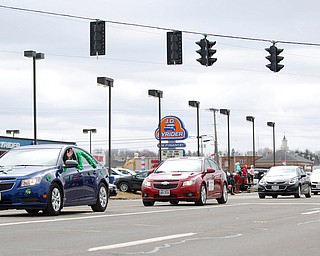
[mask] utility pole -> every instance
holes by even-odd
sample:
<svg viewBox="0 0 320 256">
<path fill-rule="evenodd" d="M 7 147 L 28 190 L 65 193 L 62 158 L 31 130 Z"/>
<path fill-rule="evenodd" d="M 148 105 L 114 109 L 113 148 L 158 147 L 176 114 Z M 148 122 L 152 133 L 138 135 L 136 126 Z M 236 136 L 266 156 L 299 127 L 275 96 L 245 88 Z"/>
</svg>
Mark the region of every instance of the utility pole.
<svg viewBox="0 0 320 256">
<path fill-rule="evenodd" d="M 219 160 L 218 147 L 217 135 L 216 122 L 216 112 L 220 110 L 218 109 L 211 108 L 208 110 L 213 112 L 213 118 L 214 124 L 213 122 L 214 130 L 214 157 L 215 161 L 219 164 Z"/>
</svg>

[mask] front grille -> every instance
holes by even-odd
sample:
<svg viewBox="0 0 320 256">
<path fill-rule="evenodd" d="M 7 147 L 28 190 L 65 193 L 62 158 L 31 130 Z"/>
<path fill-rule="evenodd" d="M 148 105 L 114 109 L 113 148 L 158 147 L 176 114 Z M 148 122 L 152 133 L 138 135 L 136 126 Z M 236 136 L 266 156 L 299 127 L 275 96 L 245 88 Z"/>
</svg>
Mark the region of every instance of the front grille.
<svg viewBox="0 0 320 256">
<path fill-rule="evenodd" d="M 160 189 L 173 189 L 178 187 L 178 186 L 177 182 L 176 184 L 171 184 L 171 183 L 166 185 L 162 184 L 156 184 L 152 185 L 155 187 L 153 188 Z"/>
<path fill-rule="evenodd" d="M 157 194 L 153 196 L 155 197 L 153 198 L 158 199 L 176 199 L 177 197 L 177 195 L 173 194 L 168 195 L 170 196 L 161 196 Z"/>
<path fill-rule="evenodd" d="M 164 182 L 168 182 L 175 183 L 180 181 L 178 180 L 154 180 L 154 182 L 161 182 L 159 183 Z"/>
<path fill-rule="evenodd" d="M 280 181 L 282 182 L 267 182 L 268 185 L 278 185 L 285 184 L 285 181 Z"/>
<path fill-rule="evenodd" d="M 14 180 L 16 180 L 16 178 L 10 177 L 0 177 L 0 181 Z"/>
<path fill-rule="evenodd" d="M 27 203 L 35 203 L 33 202 L 37 203 L 40 203 L 41 202 L 39 198 L 37 197 L 25 197 L 27 198 L 22 198 L 22 202 Z"/>
<path fill-rule="evenodd" d="M 10 198 L 2 198 L 0 202 L 0 206 L 2 204 L 12 204 L 12 202 Z"/>
<path fill-rule="evenodd" d="M 9 190 L 13 187 L 14 183 L 9 183 L 1 184 L 0 182 L 0 191 L 2 191 Z"/>
<path fill-rule="evenodd" d="M 280 185 L 278 190 L 284 190 L 288 187 L 284 185 Z M 266 189 L 271 190 L 272 190 L 272 186 L 268 185 L 267 184 Z"/>
</svg>

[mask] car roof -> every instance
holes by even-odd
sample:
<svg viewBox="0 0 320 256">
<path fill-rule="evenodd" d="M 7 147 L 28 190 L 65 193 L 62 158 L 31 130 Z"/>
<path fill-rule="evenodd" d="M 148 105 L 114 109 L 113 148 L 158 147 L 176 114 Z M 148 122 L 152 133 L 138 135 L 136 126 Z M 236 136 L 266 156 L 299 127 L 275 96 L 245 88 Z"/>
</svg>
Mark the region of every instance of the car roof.
<svg viewBox="0 0 320 256">
<path fill-rule="evenodd" d="M 181 160 L 188 159 L 193 160 L 197 159 L 204 160 L 202 159 L 207 159 L 210 157 L 204 157 L 198 156 L 200 157 L 193 156 L 189 157 L 191 156 L 187 156 L 185 157 L 179 157 L 169 158 L 165 161 L 170 161 Z"/>
<path fill-rule="evenodd" d="M 73 146 L 75 145 L 65 144 L 41 144 L 37 145 L 32 145 L 17 147 L 10 150 L 16 150 L 33 149 L 61 149 L 67 147 Z"/>
</svg>

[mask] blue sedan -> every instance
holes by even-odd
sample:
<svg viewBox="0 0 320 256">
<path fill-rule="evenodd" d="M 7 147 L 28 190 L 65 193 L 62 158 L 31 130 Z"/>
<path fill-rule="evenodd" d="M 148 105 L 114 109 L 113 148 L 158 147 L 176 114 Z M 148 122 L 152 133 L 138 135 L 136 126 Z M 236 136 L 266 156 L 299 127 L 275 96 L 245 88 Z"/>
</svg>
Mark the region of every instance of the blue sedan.
<svg viewBox="0 0 320 256">
<path fill-rule="evenodd" d="M 61 211 L 63 207 L 69 206 L 90 205 L 93 211 L 102 212 L 106 210 L 108 202 L 109 191 L 108 174 L 107 170 L 100 164 L 88 153 L 84 150 L 74 145 L 54 144 L 48 144 L 44 145 L 39 145 L 25 146 L 13 149 L 7 152 L 0 157 L 0 210 L 15 209 L 23 209 L 32 214 L 37 214 L 40 210 L 46 215 L 58 215 Z"/>
</svg>

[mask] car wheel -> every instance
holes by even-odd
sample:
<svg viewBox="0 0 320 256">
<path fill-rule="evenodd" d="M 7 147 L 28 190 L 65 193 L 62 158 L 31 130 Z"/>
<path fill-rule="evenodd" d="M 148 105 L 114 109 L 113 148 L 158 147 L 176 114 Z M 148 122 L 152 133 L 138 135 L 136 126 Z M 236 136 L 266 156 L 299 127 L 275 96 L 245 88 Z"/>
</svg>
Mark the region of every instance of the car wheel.
<svg viewBox="0 0 320 256">
<path fill-rule="evenodd" d="M 130 191 L 128 183 L 124 182 L 121 182 L 119 185 L 119 190 L 123 192 L 129 192 Z"/>
<path fill-rule="evenodd" d="M 228 191 L 225 183 L 223 186 L 222 193 L 222 194 L 221 198 L 218 198 L 217 201 L 219 204 L 225 204 L 227 202 L 228 198 Z"/>
<path fill-rule="evenodd" d="M 259 198 L 262 199 L 266 198 L 265 197 L 265 194 L 259 194 Z"/>
<path fill-rule="evenodd" d="M 60 212 L 62 208 L 62 195 L 60 187 L 55 183 L 54 182 L 51 186 L 51 187 L 48 194 L 47 205 L 45 209 L 43 211 L 45 215 L 55 216 L 59 215 Z"/>
<path fill-rule="evenodd" d="M 37 209 L 26 209 L 26 212 L 33 215 L 39 214 L 37 213 L 41 210 Z"/>
<path fill-rule="evenodd" d="M 92 210 L 95 212 L 104 212 L 107 207 L 108 201 L 108 194 L 106 185 L 103 183 L 102 182 L 99 186 L 99 189 L 97 195 L 96 203 L 95 205 L 91 205 Z"/>
<path fill-rule="evenodd" d="M 155 202 L 153 201 L 149 201 L 143 200 L 143 205 L 147 207 L 149 206 L 153 206 Z"/>
<path fill-rule="evenodd" d="M 277 198 L 279 196 L 277 195 L 272 195 L 272 198 Z"/>
<path fill-rule="evenodd" d="M 293 196 L 296 198 L 300 198 L 301 196 L 301 189 L 299 185 L 298 188 L 297 193 Z"/>
<path fill-rule="evenodd" d="M 306 198 L 310 198 L 311 196 L 311 188 L 309 185 L 308 189 L 308 193 L 306 194 L 305 195 Z"/>
<path fill-rule="evenodd" d="M 179 203 L 179 201 L 175 200 L 170 201 L 170 204 L 173 205 L 178 205 Z"/>
<path fill-rule="evenodd" d="M 195 202 L 196 205 L 202 206 L 206 204 L 207 197 L 205 185 L 204 187 L 203 183 L 200 188 L 200 192 L 199 199 L 196 201 Z"/>
</svg>

